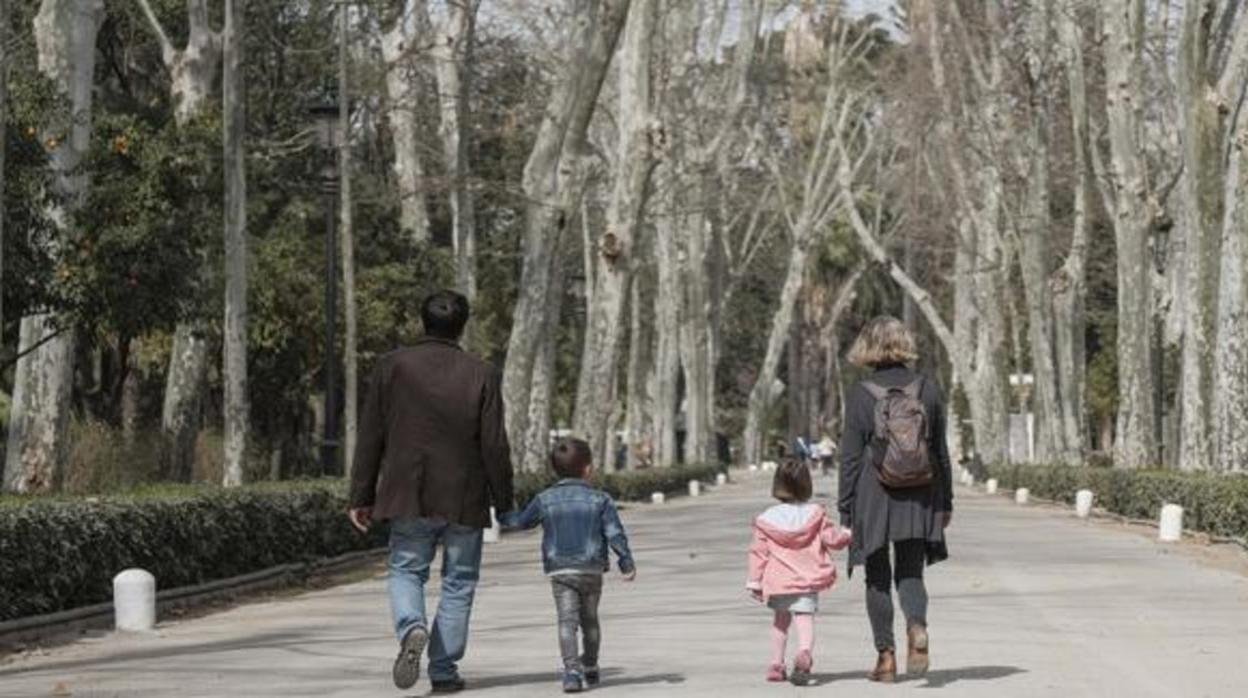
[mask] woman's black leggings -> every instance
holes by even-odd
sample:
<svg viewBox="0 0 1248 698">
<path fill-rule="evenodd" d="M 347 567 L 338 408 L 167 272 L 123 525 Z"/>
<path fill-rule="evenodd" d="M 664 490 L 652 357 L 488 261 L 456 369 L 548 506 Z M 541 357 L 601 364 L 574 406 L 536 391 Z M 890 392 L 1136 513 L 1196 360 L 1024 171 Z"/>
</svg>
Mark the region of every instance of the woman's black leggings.
<svg viewBox="0 0 1248 698">
<path fill-rule="evenodd" d="M 894 542 L 891 546 L 895 552 L 895 565 L 890 563 L 890 546 L 886 545 L 869 556 L 866 561 L 866 604 L 877 650 L 896 649 L 894 634 L 894 609 L 891 592 L 894 582 L 897 589 L 901 607 L 908 626 L 916 624 L 926 626 L 928 597 L 923 578 L 926 556 L 926 542 L 920 538 Z"/>
</svg>

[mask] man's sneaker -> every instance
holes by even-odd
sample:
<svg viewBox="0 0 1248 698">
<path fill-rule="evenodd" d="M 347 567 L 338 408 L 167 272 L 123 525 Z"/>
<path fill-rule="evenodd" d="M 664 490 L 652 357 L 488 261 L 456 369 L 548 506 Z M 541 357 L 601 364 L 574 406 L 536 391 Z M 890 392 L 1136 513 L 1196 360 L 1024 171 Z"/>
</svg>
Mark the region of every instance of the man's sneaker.
<svg viewBox="0 0 1248 698">
<path fill-rule="evenodd" d="M 422 627 L 416 627 L 409 631 L 402 641 L 400 650 L 393 667 L 393 679 L 396 687 L 402 690 L 407 690 L 416 684 L 420 677 L 420 665 L 424 651 L 428 641 L 428 632 Z"/>
<path fill-rule="evenodd" d="M 790 678 L 792 684 L 796 686 L 805 686 L 809 684 L 811 680 L 811 672 L 813 665 L 813 660 L 810 651 L 803 650 L 798 653 L 795 659 L 793 672 Z"/>
<path fill-rule="evenodd" d="M 598 667 L 586 667 L 584 671 L 584 676 L 585 682 L 588 687 L 594 687 L 600 684 L 601 676 L 600 671 Z"/>
<path fill-rule="evenodd" d="M 431 682 L 432 686 L 432 693 L 437 694 L 444 694 L 457 693 L 463 691 L 466 686 L 465 682 L 461 677 L 457 676 L 452 679 L 440 680 L 434 680 Z"/>
<path fill-rule="evenodd" d="M 580 672 L 572 671 L 565 671 L 563 675 L 562 686 L 564 693 L 578 693 L 583 691 L 585 687 L 585 681 L 584 677 Z"/>
<path fill-rule="evenodd" d="M 771 664 L 768 668 L 765 677 L 768 682 L 779 683 L 787 680 L 787 676 L 785 668 L 783 664 Z"/>
</svg>

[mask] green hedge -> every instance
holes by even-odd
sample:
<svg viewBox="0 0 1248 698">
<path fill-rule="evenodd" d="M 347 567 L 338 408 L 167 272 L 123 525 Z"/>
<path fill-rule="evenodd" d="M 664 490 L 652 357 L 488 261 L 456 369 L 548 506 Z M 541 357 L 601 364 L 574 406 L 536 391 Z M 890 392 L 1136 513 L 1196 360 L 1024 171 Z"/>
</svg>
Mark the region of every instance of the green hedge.
<svg viewBox="0 0 1248 698">
<path fill-rule="evenodd" d="M 988 476 L 997 478 L 1001 487 L 1011 489 L 1026 487 L 1037 497 L 1072 503 L 1078 490 L 1088 489 L 1094 492 L 1097 506 L 1116 514 L 1139 519 L 1156 519 L 1163 504 L 1172 503 L 1184 506 L 1184 524 L 1186 528 L 1221 536 L 1248 539 L 1248 476 L 1153 470 L 1130 470 L 1067 466 L 1012 465 L 988 467 Z"/>
<path fill-rule="evenodd" d="M 383 544 L 381 530 L 366 537 L 357 534 L 347 521 L 345 487 L 339 481 L 258 484 L 231 490 L 213 487 L 162 488 L 128 495 L 86 499 L 55 499 L 5 498 L 0 507 L 0 621 L 99 603 L 111 599 L 111 578 L 124 568 L 139 567 L 154 573 L 160 589 L 191 585 L 257 571 L 273 566 L 330 557 Z"/>
<path fill-rule="evenodd" d="M 648 501 L 654 492 L 669 494 L 686 492 L 689 480 L 712 481 L 723 469 L 716 465 L 701 465 L 670 468 L 654 468 L 614 473 L 596 473 L 593 479 L 594 485 L 600 487 L 617 501 Z M 542 490 L 556 482 L 558 478 L 550 470 L 542 473 L 528 473 L 518 474 L 515 483 L 516 501 L 522 507 Z"/>
<path fill-rule="evenodd" d="M 111 600 L 111 579 L 120 570 L 136 566 L 152 572 L 163 590 L 250 573 L 282 564 L 315 560 L 384 545 L 385 531 L 377 528 L 367 537 L 356 534 L 345 516 L 347 505 L 345 485 L 339 480 L 255 484 L 236 489 L 201 486 L 169 486 L 150 488 L 126 495 L 84 499 L 0 497 L 0 621 L 80 607 Z M 683 492 L 689 479 L 711 480 L 720 469 L 708 466 L 647 470 L 597 476 L 594 482 L 620 501 L 646 500 L 654 491 Z M 524 503 L 555 479 L 549 474 L 518 474 L 516 485 L 517 502 Z"/>
</svg>

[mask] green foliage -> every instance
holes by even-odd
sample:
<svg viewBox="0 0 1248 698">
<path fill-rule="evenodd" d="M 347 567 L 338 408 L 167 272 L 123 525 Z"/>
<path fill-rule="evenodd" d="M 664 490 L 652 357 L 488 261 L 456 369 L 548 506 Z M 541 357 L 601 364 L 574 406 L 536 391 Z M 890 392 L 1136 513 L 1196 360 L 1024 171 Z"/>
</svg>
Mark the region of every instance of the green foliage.
<svg viewBox="0 0 1248 698">
<path fill-rule="evenodd" d="M 592 483 L 619 501 L 648 501 L 654 492 L 669 494 L 685 492 L 689 480 L 710 481 L 722 470 L 716 465 L 669 467 L 610 473 L 595 472 Z M 518 473 L 515 482 L 515 495 L 517 504 L 522 507 L 541 491 L 555 483 L 559 479 L 551 470 L 540 473 Z"/>
<path fill-rule="evenodd" d="M 220 174 L 208 154 L 216 154 L 218 125 L 212 118 L 178 129 L 170 122 L 159 127 L 131 115 L 104 113 L 96 119 L 92 147 L 84 164 L 92 181 L 87 200 L 76 216 L 80 234 L 62 258 L 60 284 L 69 294 L 80 325 L 100 327 L 127 339 L 158 330 L 171 331 L 177 322 L 195 313 L 203 263 L 200 250 L 220 231 Z"/>
<path fill-rule="evenodd" d="M 1155 519 L 1164 503 L 1175 503 L 1184 507 L 1186 528 L 1218 535 L 1248 539 L 1248 476 L 1173 471 L 1109 469 L 1092 467 L 1015 465 L 990 467 L 987 474 L 998 479 L 1003 488 L 1027 487 L 1037 497 L 1072 503 L 1078 490 L 1087 488 L 1095 493 L 1097 505 L 1113 513 L 1133 518 Z"/>
<path fill-rule="evenodd" d="M 235 490 L 191 486 L 154 488 L 129 495 L 86 500 L 5 498 L 0 500 L 0 621 L 31 615 L 49 613 L 106 601 L 111 597 L 111 577 L 124 569 L 137 566 L 155 574 L 159 588 L 170 589 L 248 573 L 278 565 L 329 557 L 382 544 L 382 531 L 366 537 L 357 534 L 346 519 L 347 499 L 341 481 L 306 481 L 276 485 L 257 485 Z"/>
</svg>

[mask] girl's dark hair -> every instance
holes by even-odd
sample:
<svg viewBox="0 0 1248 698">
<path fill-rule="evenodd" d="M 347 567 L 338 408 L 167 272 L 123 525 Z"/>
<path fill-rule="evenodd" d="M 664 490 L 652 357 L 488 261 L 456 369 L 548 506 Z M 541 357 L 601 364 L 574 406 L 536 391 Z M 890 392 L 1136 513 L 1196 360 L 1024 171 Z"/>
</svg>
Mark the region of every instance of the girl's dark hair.
<svg viewBox="0 0 1248 698">
<path fill-rule="evenodd" d="M 777 499 L 786 503 L 798 503 L 808 501 L 813 495 L 813 485 L 810 470 L 804 463 L 791 459 L 786 459 L 777 469 L 774 476 L 772 494 Z"/>
<path fill-rule="evenodd" d="M 551 458 L 552 469 L 562 478 L 579 478 L 583 476 L 587 467 L 592 464 L 592 455 L 590 447 L 586 441 L 574 438 L 564 438 L 557 443 L 552 451 Z"/>
</svg>

